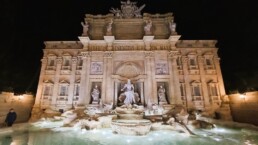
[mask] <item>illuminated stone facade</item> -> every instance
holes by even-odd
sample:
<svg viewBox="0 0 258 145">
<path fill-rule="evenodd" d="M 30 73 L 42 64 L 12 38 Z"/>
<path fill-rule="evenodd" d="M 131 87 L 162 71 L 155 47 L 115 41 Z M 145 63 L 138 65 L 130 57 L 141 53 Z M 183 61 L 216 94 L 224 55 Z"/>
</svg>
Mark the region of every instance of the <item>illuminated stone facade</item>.
<svg viewBox="0 0 258 145">
<path fill-rule="evenodd" d="M 78 41 L 49 41 L 45 42 L 44 57 L 43 55 L 35 106 L 39 106 L 43 109 L 50 108 L 57 110 L 62 109 L 66 110 L 71 108 L 89 105 L 93 102 L 91 93 L 94 87 L 98 86 L 100 93 L 100 99 L 99 103 L 113 103 L 115 107 L 124 103 L 121 100 L 121 87 L 130 79 L 135 88 L 135 92 L 138 96 L 138 103 L 147 106 L 150 104 L 175 105 L 183 105 L 189 109 L 198 109 L 198 110 L 211 109 L 216 110 L 221 104 L 221 99 L 225 94 L 224 86 L 220 67 L 219 58 L 217 54 L 216 40 L 179 40 L 180 37 L 175 30 L 176 27 L 172 13 L 162 14 L 152 14 L 144 13 L 143 16 L 139 15 L 130 15 L 130 18 L 123 17 L 125 12 L 118 14 L 114 11 L 111 11 L 115 14 L 99 15 L 86 15 L 85 21 L 82 24 L 84 30 Z M 158 98 L 158 90 L 161 85 L 164 88 L 166 101 L 160 102 Z M 124 4 L 124 9 L 129 9 L 136 4 L 128 5 Z"/>
</svg>

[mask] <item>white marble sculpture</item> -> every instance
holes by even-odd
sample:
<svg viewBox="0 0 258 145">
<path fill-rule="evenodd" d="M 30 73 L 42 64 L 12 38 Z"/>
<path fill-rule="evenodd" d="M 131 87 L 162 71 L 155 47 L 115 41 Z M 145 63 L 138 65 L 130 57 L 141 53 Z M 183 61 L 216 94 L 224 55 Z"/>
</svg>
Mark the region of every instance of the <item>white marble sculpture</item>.
<svg viewBox="0 0 258 145">
<path fill-rule="evenodd" d="M 165 93 L 165 88 L 161 85 L 158 90 L 158 94 L 159 104 L 167 104 Z"/>
<path fill-rule="evenodd" d="M 89 25 L 87 21 L 86 21 L 84 25 L 84 22 L 81 22 L 81 24 L 83 28 L 83 32 L 82 36 L 88 36 Z"/>
<path fill-rule="evenodd" d="M 134 96 L 134 86 L 132 85 L 130 79 L 129 81 L 129 78 L 127 82 L 121 90 L 122 91 L 126 90 L 125 91 L 124 93 L 126 97 L 124 101 L 124 104 L 127 105 L 134 103 L 136 103 Z"/>
<path fill-rule="evenodd" d="M 152 27 L 152 22 L 153 21 L 150 20 L 146 21 L 146 25 L 144 27 L 145 35 L 152 35 L 151 29 Z"/>
<path fill-rule="evenodd" d="M 111 19 L 107 26 L 107 30 L 106 34 L 107 36 L 111 36 L 112 34 L 112 28 L 113 20 Z"/>
<path fill-rule="evenodd" d="M 92 104 L 98 104 L 99 102 L 99 97 L 100 99 L 99 95 L 100 97 L 100 92 L 97 85 L 93 88 L 92 94 L 91 92 L 92 99 L 92 101 L 93 99 Z"/>
<path fill-rule="evenodd" d="M 173 19 L 170 23 L 169 21 L 169 27 L 171 34 L 172 35 L 176 35 L 177 34 L 176 31 L 176 23 L 173 22 Z"/>
</svg>

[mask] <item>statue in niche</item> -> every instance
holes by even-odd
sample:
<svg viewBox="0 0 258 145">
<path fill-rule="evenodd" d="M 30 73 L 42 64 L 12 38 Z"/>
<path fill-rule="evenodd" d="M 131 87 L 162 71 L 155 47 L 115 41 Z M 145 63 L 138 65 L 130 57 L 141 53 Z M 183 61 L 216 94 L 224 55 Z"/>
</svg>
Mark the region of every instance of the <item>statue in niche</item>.
<svg viewBox="0 0 258 145">
<path fill-rule="evenodd" d="M 152 27 L 152 22 L 153 21 L 150 20 L 146 21 L 146 25 L 144 27 L 145 35 L 152 35 L 151 29 Z"/>
<path fill-rule="evenodd" d="M 167 104 L 165 92 L 166 91 L 165 88 L 164 89 L 162 85 L 161 85 L 158 90 L 158 95 L 159 103 L 166 104 Z"/>
<path fill-rule="evenodd" d="M 121 90 L 122 91 L 124 91 L 124 93 L 120 94 L 119 99 L 120 102 L 124 101 L 123 102 L 124 105 L 137 104 L 139 101 L 140 100 L 139 97 L 138 93 L 135 93 L 134 91 L 134 87 L 132 83 L 131 85 L 131 81 L 128 79 L 126 84 L 125 84 Z"/>
<path fill-rule="evenodd" d="M 113 19 L 110 19 L 112 20 L 108 23 L 107 28 L 106 34 L 107 36 L 111 36 L 112 34 L 112 29 Z"/>
<path fill-rule="evenodd" d="M 92 99 L 92 101 L 93 99 L 92 104 L 98 104 L 99 102 L 100 96 L 100 92 L 97 85 L 93 88 L 92 94 L 91 92 Z"/>
<path fill-rule="evenodd" d="M 176 35 L 177 34 L 176 29 L 176 23 L 174 23 L 173 19 L 170 23 L 169 21 L 169 27 L 171 34 L 172 35 Z"/>
<path fill-rule="evenodd" d="M 84 25 L 84 22 L 81 22 L 81 24 L 83 28 L 83 32 L 82 36 L 88 36 L 88 32 L 89 26 L 88 22 L 86 21 Z"/>
</svg>

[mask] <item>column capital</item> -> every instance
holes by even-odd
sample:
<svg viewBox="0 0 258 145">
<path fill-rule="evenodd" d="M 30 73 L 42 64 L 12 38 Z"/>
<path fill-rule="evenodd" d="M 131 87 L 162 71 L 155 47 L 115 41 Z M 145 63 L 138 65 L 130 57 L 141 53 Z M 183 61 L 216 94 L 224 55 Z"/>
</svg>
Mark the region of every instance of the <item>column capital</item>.
<svg viewBox="0 0 258 145">
<path fill-rule="evenodd" d="M 113 56 L 113 52 L 111 51 L 107 51 L 105 52 L 104 53 L 104 58 L 112 58 Z"/>
<path fill-rule="evenodd" d="M 182 61 L 183 63 L 187 63 L 189 59 L 187 56 L 182 56 Z"/>
<path fill-rule="evenodd" d="M 72 64 L 76 64 L 77 62 L 77 57 L 72 57 Z"/>
<path fill-rule="evenodd" d="M 202 56 L 198 56 L 197 59 L 198 59 L 198 63 L 204 63 L 204 57 Z"/>
<path fill-rule="evenodd" d="M 171 58 L 177 58 L 180 54 L 180 52 L 178 51 L 171 51 L 168 53 L 168 57 Z"/>
<path fill-rule="evenodd" d="M 57 57 L 56 61 L 57 59 L 57 64 L 61 64 L 63 59 L 61 58 L 63 57 Z"/>
<path fill-rule="evenodd" d="M 86 51 L 82 51 L 84 52 L 81 52 L 81 55 L 83 59 L 87 58 L 91 56 L 90 52 Z"/>
<path fill-rule="evenodd" d="M 153 57 L 154 57 L 154 52 L 152 51 L 145 51 L 145 56 L 146 58 Z"/>
</svg>

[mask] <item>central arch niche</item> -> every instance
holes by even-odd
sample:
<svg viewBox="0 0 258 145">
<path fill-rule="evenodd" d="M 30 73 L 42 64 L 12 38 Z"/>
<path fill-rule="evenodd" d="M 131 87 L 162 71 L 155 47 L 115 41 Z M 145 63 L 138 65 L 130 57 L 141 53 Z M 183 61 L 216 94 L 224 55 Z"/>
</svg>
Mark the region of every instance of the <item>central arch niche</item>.
<svg viewBox="0 0 258 145">
<path fill-rule="evenodd" d="M 120 64 L 117 69 L 116 72 L 117 76 L 118 75 L 129 79 L 137 76 L 141 74 L 141 71 L 139 66 L 137 66 L 139 65 L 133 62 L 124 62 Z"/>
</svg>

